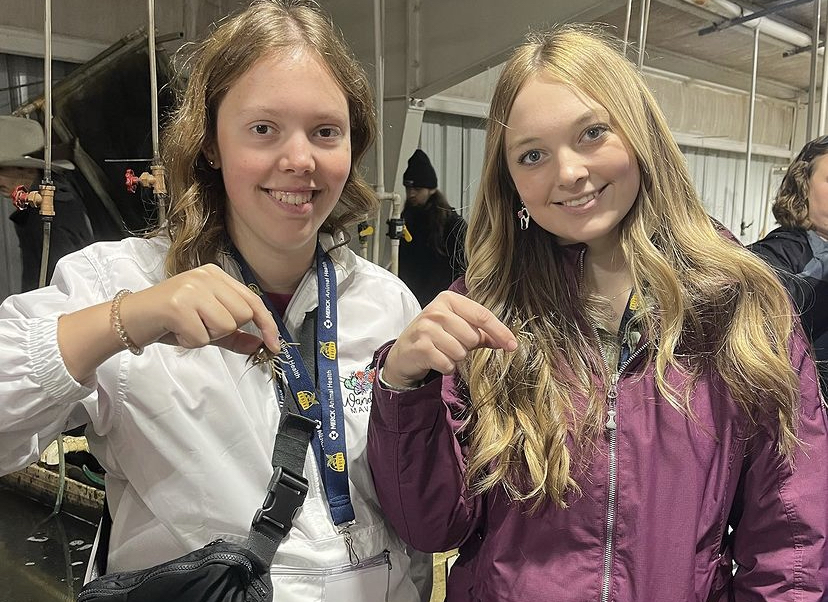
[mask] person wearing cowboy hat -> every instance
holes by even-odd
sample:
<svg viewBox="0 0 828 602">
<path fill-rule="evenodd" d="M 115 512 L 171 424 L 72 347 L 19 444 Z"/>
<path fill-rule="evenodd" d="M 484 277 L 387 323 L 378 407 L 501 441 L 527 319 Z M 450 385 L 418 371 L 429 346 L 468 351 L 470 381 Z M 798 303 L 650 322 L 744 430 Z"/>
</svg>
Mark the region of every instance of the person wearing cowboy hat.
<svg viewBox="0 0 828 602">
<path fill-rule="evenodd" d="M 46 164 L 42 157 L 44 142 L 43 128 L 37 121 L 20 117 L 6 115 L 0 117 L 0 197 L 11 203 L 10 195 L 17 186 L 22 185 L 28 190 L 36 189 L 40 184 Z M 57 158 L 51 162 L 54 189 L 55 215 L 52 222 L 47 278 L 48 283 L 58 259 L 93 242 L 94 237 L 82 198 L 74 181 L 69 175 L 75 168 L 69 160 Z M 31 290 L 38 287 L 43 243 L 41 221 L 38 208 L 26 207 L 11 214 L 10 219 L 14 224 L 20 247 L 22 271 L 21 291 Z"/>
</svg>

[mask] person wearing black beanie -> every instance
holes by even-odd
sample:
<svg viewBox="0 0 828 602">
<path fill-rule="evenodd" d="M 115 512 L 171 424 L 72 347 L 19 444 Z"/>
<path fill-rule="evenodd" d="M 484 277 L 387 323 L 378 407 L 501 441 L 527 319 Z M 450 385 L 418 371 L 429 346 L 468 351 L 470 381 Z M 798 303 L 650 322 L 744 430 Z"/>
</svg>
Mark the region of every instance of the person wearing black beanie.
<svg viewBox="0 0 828 602">
<path fill-rule="evenodd" d="M 399 256 L 399 276 L 409 286 L 423 307 L 431 302 L 438 293 L 448 288 L 451 283 L 463 273 L 465 266 L 465 256 L 464 247 L 466 224 L 437 188 L 438 184 L 437 174 L 428 157 L 421 149 L 417 149 L 408 160 L 408 165 L 403 175 L 403 183 L 406 189 L 406 201 L 402 216 L 412 238 L 410 242 L 401 241 Z"/>
</svg>

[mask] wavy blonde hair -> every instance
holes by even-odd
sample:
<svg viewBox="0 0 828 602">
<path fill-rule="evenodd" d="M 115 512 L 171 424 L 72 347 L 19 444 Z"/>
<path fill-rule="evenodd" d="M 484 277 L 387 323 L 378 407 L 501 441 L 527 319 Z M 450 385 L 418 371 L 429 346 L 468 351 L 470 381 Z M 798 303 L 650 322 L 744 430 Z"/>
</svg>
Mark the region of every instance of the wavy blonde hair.
<svg viewBox="0 0 828 602">
<path fill-rule="evenodd" d="M 799 380 L 789 360 L 788 345 L 793 326 L 787 295 L 769 268 L 740 245 L 723 237 L 706 214 L 695 191 L 681 153 L 656 102 L 640 75 L 618 50 L 614 41 L 593 27 L 571 25 L 532 35 L 513 54 L 499 77 L 490 108 L 481 188 L 471 215 L 466 245 L 469 261 L 466 279 L 469 297 L 491 309 L 503 321 L 518 329 L 519 347 L 513 354 L 482 348 L 471 353 L 461 371 L 471 398 L 466 429 L 469 445 L 467 480 L 478 494 L 502 485 L 513 499 L 530 502 L 535 509 L 548 500 L 565 507 L 568 492 L 577 493 L 578 451 L 586 452 L 604 427 L 606 398 L 595 384 L 594 375 L 607 372 L 597 352 L 590 303 L 566 254 L 573 254 L 533 222 L 527 231 L 518 232 L 515 213 L 521 206 L 505 160 L 504 131 L 514 99 L 528 79 L 539 74 L 573 87 L 608 109 L 612 128 L 633 152 L 641 172 L 641 186 L 634 205 L 620 224 L 620 244 L 634 279 L 634 291 L 649 304 L 637 317 L 651 342 L 647 359 L 653 366 L 658 389 L 680 411 L 692 418 L 692 380 L 706 367 L 715 369 L 752 423 L 779 424 L 779 452 L 789 457 L 797 442 L 795 424 Z M 671 369 L 688 375 L 687 390 L 673 391 L 666 377 Z M 570 437 L 577 443 L 570 449 L 566 442 Z"/>
<path fill-rule="evenodd" d="M 812 229 L 812 223 L 809 218 L 809 206 L 810 180 L 815 170 L 815 162 L 824 155 L 828 154 L 828 136 L 821 136 L 805 144 L 797 156 L 790 165 L 784 177 L 772 208 L 773 214 L 780 225 L 786 228 L 801 228 L 807 230 Z"/>
<path fill-rule="evenodd" d="M 204 152 L 215 141 L 217 109 L 231 86 L 262 57 L 297 49 L 304 49 L 314 53 L 327 68 L 346 96 L 349 108 L 351 132 L 351 168 L 340 200 L 320 229 L 325 232 L 347 234 L 345 229 L 377 209 L 378 200 L 360 171 L 360 161 L 376 136 L 375 112 L 372 92 L 366 75 L 327 16 L 313 3 L 301 0 L 257 0 L 241 13 L 223 22 L 196 47 L 188 62 L 192 64 L 188 82 L 179 106 L 165 130 L 162 142 L 162 160 L 167 169 L 170 204 L 166 222 L 155 234 L 167 234 L 172 242 L 166 262 L 167 273 L 171 275 L 217 260 L 225 241 L 225 211 L 226 195 L 220 171 L 210 168 Z"/>
</svg>

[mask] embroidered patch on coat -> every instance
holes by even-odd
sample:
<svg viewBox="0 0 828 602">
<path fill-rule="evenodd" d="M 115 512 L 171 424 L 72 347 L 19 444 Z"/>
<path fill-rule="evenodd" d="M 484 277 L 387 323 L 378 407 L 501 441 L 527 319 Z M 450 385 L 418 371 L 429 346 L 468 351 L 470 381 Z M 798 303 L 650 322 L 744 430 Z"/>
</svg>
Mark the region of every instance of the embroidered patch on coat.
<svg viewBox="0 0 828 602">
<path fill-rule="evenodd" d="M 344 408 L 356 413 L 366 413 L 370 411 L 371 403 L 371 394 L 375 376 L 376 368 L 365 368 L 367 369 L 354 371 L 344 380 L 344 386 L 348 391 L 347 397 L 343 401 Z"/>
</svg>

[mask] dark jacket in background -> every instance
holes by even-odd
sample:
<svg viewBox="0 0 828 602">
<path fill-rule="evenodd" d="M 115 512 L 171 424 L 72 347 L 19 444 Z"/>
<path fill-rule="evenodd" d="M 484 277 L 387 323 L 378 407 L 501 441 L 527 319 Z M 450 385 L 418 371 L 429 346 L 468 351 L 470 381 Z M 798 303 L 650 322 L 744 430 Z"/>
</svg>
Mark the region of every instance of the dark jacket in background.
<svg viewBox="0 0 828 602">
<path fill-rule="evenodd" d="M 466 262 L 464 247 L 465 236 L 467 227 L 465 221 L 452 209 L 445 224 L 442 239 L 436 251 L 428 242 L 428 229 L 430 225 L 424 211 L 438 209 L 420 208 L 406 208 L 403 212 L 402 216 L 412 237 L 411 242 L 400 240 L 399 255 L 399 276 L 413 292 L 423 307 L 432 301 L 439 292 L 448 289 L 452 282 L 464 273 Z"/>
<path fill-rule="evenodd" d="M 823 393 L 828 395 L 828 243 L 812 230 L 780 228 L 772 231 L 762 239 L 747 247 L 775 268 L 801 316 L 803 326 L 812 341 L 822 382 Z"/>
</svg>

